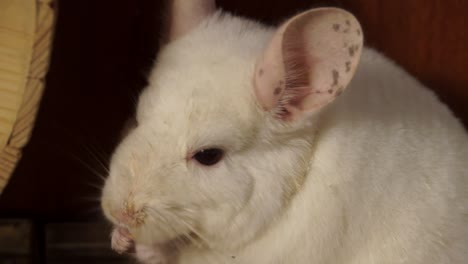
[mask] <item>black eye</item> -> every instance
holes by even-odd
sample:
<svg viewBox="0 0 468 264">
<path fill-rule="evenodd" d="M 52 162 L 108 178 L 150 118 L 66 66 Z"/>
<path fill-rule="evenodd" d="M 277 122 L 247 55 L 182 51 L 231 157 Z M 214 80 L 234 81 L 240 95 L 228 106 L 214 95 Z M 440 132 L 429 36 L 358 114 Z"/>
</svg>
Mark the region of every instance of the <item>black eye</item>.
<svg viewBox="0 0 468 264">
<path fill-rule="evenodd" d="M 224 152 L 223 150 L 215 148 L 210 148 L 212 149 L 205 149 L 198 152 L 192 157 L 201 164 L 203 165 L 210 166 L 214 165 L 220 161 L 223 158 Z"/>
</svg>

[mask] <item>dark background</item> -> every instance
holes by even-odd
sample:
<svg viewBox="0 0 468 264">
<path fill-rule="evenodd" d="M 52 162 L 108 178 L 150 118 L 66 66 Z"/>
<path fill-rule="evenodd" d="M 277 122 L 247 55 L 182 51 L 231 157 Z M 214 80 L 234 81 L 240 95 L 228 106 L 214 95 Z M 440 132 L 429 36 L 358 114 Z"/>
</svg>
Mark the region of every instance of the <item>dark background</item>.
<svg viewBox="0 0 468 264">
<path fill-rule="evenodd" d="M 135 99 L 145 84 L 145 78 L 157 53 L 163 19 L 162 0 L 63 0 L 58 3 L 58 16 L 50 67 L 43 99 L 31 140 L 24 150 L 24 155 L 0 199 L 0 217 L 23 217 L 42 222 L 81 221 L 102 219 L 97 200 L 103 181 L 97 174 L 107 174 L 99 162 L 107 164 L 109 155 L 117 143 L 119 132 L 125 121 L 133 112 Z M 407 0 L 379 1 L 372 0 L 312 1 L 298 0 L 294 1 L 219 0 L 218 5 L 231 12 L 275 25 L 286 17 L 310 7 L 330 5 L 343 7 L 355 13 L 363 25 L 367 44 L 379 49 L 398 62 L 441 96 L 464 122 L 468 124 L 468 58 L 468 23 L 467 19 L 468 1 Z"/>
</svg>

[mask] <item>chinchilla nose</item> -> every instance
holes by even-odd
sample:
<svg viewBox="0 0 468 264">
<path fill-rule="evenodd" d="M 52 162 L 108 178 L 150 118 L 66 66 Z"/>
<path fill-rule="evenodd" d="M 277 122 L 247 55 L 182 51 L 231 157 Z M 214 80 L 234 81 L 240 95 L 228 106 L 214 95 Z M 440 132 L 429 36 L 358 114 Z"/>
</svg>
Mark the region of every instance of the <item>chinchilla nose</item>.
<svg viewBox="0 0 468 264">
<path fill-rule="evenodd" d="M 140 225 L 144 224 L 145 219 L 146 215 L 143 211 L 144 210 L 137 210 L 134 205 L 125 202 L 124 206 L 119 209 L 115 210 L 112 211 L 111 214 L 118 222 L 121 225 L 128 227 L 136 227 Z"/>
</svg>

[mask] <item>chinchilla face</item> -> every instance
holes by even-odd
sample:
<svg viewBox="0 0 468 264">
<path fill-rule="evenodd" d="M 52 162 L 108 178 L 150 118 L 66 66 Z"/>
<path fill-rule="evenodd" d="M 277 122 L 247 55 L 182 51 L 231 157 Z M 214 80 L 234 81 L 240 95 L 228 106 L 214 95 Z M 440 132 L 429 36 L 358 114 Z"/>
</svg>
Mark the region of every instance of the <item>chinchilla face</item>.
<svg viewBox="0 0 468 264">
<path fill-rule="evenodd" d="M 359 23 L 348 13 L 338 9 L 315 9 L 294 17 L 275 30 L 247 20 L 216 12 L 213 1 L 200 0 L 197 7 L 192 7 L 193 16 L 177 16 L 177 8 L 185 9 L 191 7 L 175 5 L 171 31 L 171 40 L 160 53 L 150 77 L 149 84 L 140 97 L 137 112 L 137 125 L 116 149 L 111 162 L 110 172 L 103 191 L 102 206 L 107 217 L 114 223 L 128 228 L 138 243 L 158 243 L 189 235 L 212 247 L 234 248 L 253 238 L 277 217 L 297 189 L 307 169 L 306 153 L 310 153 L 310 137 L 304 135 L 299 127 L 342 92 L 350 80 L 358 63 L 362 41 Z M 348 32 L 336 31 L 337 23 Z"/>
</svg>

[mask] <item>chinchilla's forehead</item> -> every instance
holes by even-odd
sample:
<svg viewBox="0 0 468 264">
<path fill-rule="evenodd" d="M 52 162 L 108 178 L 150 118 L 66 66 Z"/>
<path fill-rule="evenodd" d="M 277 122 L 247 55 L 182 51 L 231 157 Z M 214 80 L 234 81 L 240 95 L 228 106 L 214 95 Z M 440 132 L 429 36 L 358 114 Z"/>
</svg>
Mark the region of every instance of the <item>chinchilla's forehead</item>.
<svg viewBox="0 0 468 264">
<path fill-rule="evenodd" d="M 140 123 L 148 122 L 153 124 L 154 129 L 158 129 L 160 123 L 161 127 L 168 126 L 175 136 L 182 133 L 193 141 L 207 141 L 203 138 L 225 133 L 226 136 L 236 136 L 236 129 L 240 133 L 248 134 L 252 131 L 260 112 L 253 93 L 253 76 L 256 60 L 261 51 L 261 41 L 253 38 L 252 30 L 268 40 L 270 31 L 257 24 L 228 16 L 219 17 L 215 16 L 212 20 L 201 26 L 189 34 L 169 44 L 159 55 L 156 66 L 151 73 L 148 86 L 140 97 L 138 108 L 138 118 Z M 227 23 L 228 18 L 231 23 Z"/>
</svg>

